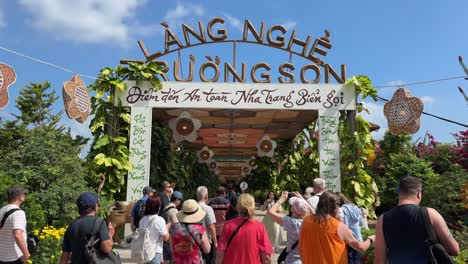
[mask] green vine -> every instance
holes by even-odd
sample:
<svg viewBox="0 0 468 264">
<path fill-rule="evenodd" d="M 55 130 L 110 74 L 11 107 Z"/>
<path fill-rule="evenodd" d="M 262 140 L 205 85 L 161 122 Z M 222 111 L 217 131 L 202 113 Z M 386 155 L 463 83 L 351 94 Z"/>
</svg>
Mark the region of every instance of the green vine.
<svg viewBox="0 0 468 264">
<path fill-rule="evenodd" d="M 98 78 L 89 88 L 94 94 L 91 100 L 91 113 L 94 117 L 89 125 L 94 139 L 88 159 L 93 162 L 93 168 L 97 176 L 96 181 L 98 193 L 111 196 L 120 192 L 125 183 L 125 177 L 130 169 L 128 142 L 130 123 L 130 113 L 129 108 L 123 107 L 120 101 L 114 105 L 116 91 L 123 92 L 127 91 L 126 80 L 135 80 L 137 84 L 143 81 L 149 81 L 154 87 L 161 88 L 161 85 L 157 76 L 162 73 L 161 67 L 152 62 L 144 64 L 129 64 L 129 67 L 118 66 L 114 69 L 108 67 L 101 70 Z"/>
<path fill-rule="evenodd" d="M 357 205 L 368 209 L 370 213 L 369 217 L 375 217 L 374 209 L 379 205 L 378 190 L 376 183 L 366 170 L 367 166 L 371 165 L 373 158 L 375 158 L 375 143 L 370 133 L 370 124 L 360 116 L 356 116 L 356 122 L 355 131 L 351 130 L 349 123 L 345 115 L 341 115 L 340 120 L 339 135 L 341 146 L 341 171 L 343 192 L 353 199 Z M 373 87 L 369 78 L 365 76 L 354 76 L 346 81 L 345 85 L 354 85 L 356 93 L 356 100 L 359 94 L 363 100 L 369 96 L 375 101 L 377 100 L 377 90 Z M 357 109 L 357 114 L 368 110 L 364 108 L 363 104 L 359 103 Z"/>
</svg>

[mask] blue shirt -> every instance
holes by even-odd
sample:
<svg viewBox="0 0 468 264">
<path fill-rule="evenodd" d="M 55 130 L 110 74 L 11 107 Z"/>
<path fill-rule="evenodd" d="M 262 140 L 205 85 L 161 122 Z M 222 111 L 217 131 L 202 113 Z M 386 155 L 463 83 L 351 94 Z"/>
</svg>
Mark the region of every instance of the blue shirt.
<svg viewBox="0 0 468 264">
<path fill-rule="evenodd" d="M 363 240 L 361 233 L 361 227 L 363 223 L 362 220 L 362 213 L 361 209 L 354 205 L 347 203 L 349 204 L 344 204 L 341 208 L 344 214 L 344 224 L 351 230 L 353 234 L 356 239 L 362 242 Z"/>
<path fill-rule="evenodd" d="M 137 202 L 135 202 L 132 208 L 131 213 L 131 217 L 134 217 L 135 213 L 136 206 Z M 141 200 L 142 201 L 146 204 L 147 199 L 148 201 L 149 196 L 146 195 L 142 197 Z"/>
</svg>

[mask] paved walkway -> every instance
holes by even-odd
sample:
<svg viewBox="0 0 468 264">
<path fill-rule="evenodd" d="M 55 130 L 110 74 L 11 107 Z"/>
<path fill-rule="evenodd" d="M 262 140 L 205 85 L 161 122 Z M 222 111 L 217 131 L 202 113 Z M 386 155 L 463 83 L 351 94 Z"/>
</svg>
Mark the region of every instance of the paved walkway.
<svg viewBox="0 0 468 264">
<path fill-rule="evenodd" d="M 124 264 L 137 263 L 134 261 L 132 261 L 131 256 L 129 245 L 127 246 L 117 248 L 117 250 L 121 256 L 122 262 Z M 265 214 L 266 213 L 260 210 L 256 210 L 255 213 L 255 218 L 261 222 L 263 218 Z M 272 257 L 272 263 L 276 263 L 278 258 L 279 254 L 273 254 Z M 286 233 L 281 227 L 283 237 L 283 241 L 286 241 Z M 281 249 L 283 249 L 285 245 L 285 244 L 281 246 Z"/>
</svg>

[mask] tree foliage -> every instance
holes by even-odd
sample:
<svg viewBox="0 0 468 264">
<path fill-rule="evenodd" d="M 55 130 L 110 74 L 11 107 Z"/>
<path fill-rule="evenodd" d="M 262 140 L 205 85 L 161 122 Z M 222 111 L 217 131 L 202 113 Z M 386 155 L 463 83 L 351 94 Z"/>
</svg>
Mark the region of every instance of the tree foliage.
<svg viewBox="0 0 468 264">
<path fill-rule="evenodd" d="M 73 139 L 69 131 L 57 124 L 61 117 L 61 112 L 52 114 L 52 106 L 58 98 L 53 91 L 49 91 L 51 85 L 47 82 L 39 84 L 31 83 L 20 91 L 20 95 L 16 101 L 20 114 L 13 120 L 5 121 L 0 123 L 0 141 L 2 157 L 0 161 L 0 168 L 3 184 L 1 185 L 2 193 L 14 182 L 25 186 L 31 191 L 24 206 L 27 210 L 29 227 L 35 228 L 54 223 L 62 224 L 67 223 L 77 216 L 75 201 L 80 192 L 89 189 L 85 180 L 88 170 L 83 160 L 78 157 L 86 140 L 80 137 Z"/>
</svg>

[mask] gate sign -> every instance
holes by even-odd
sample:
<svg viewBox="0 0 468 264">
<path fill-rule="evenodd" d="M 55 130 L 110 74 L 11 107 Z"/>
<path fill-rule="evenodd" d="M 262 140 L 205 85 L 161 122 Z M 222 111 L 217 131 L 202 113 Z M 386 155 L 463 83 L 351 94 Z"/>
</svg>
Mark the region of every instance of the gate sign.
<svg viewBox="0 0 468 264">
<path fill-rule="evenodd" d="M 240 185 L 241 190 L 244 191 L 248 188 L 248 183 L 246 182 L 241 182 Z"/>
<path fill-rule="evenodd" d="M 354 87 L 341 84 L 274 84 L 222 83 L 168 82 L 162 82 L 162 89 L 158 90 L 147 81 L 137 85 L 135 81 L 126 81 L 128 90 L 124 93 L 118 93 L 118 97 L 121 101 L 123 106 L 140 107 L 181 108 L 208 108 L 233 109 L 277 109 L 292 110 L 297 109 L 312 110 L 355 110 L 356 103 Z"/>
</svg>

